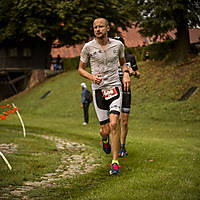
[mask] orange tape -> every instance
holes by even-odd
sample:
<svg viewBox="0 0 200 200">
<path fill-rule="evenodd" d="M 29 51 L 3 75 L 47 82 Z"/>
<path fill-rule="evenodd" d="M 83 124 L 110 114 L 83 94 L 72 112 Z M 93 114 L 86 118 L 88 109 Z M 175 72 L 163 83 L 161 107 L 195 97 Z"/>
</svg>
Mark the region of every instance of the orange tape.
<svg viewBox="0 0 200 200">
<path fill-rule="evenodd" d="M 17 112 L 18 108 L 11 106 L 13 105 L 8 104 L 6 105 L 0 105 L 0 108 L 10 108 L 8 111 L 4 112 L 1 114 L 0 115 L 0 120 L 6 119 L 7 116 L 8 118 L 9 114 L 12 114 L 13 115 L 16 110 Z"/>
</svg>

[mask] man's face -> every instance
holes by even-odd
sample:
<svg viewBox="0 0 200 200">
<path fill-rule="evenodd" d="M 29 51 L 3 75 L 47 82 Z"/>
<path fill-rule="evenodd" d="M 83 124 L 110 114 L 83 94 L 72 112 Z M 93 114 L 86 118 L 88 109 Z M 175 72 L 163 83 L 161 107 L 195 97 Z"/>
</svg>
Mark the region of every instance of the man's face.
<svg viewBox="0 0 200 200">
<path fill-rule="evenodd" d="M 103 37 L 107 36 L 108 30 L 109 32 L 109 27 L 106 23 L 105 19 L 99 18 L 100 19 L 96 19 L 93 24 L 94 34 L 96 37 L 97 38 L 105 38 Z"/>
</svg>

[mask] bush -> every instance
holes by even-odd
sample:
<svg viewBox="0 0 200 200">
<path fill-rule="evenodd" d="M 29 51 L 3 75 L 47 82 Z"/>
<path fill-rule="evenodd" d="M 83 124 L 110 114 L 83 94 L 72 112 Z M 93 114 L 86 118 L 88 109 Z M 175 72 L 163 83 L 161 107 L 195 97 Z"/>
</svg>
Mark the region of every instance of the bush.
<svg viewBox="0 0 200 200">
<path fill-rule="evenodd" d="M 134 47 L 132 48 L 126 47 L 125 52 L 127 54 L 133 54 L 135 57 L 136 61 L 143 61 L 144 59 L 145 51 L 144 47 Z"/>
<path fill-rule="evenodd" d="M 168 41 L 164 42 L 161 42 L 152 44 L 146 47 L 145 46 L 146 51 L 148 51 L 150 55 L 150 59 L 152 60 L 156 60 L 159 61 L 163 60 L 163 61 L 170 58 L 171 56 L 172 49 L 174 49 L 175 45 L 175 41 Z"/>
<path fill-rule="evenodd" d="M 152 44 L 147 46 L 139 47 L 134 47 L 132 48 L 126 47 L 125 51 L 126 53 L 130 53 L 134 54 L 135 57 L 137 61 L 143 61 L 145 60 L 145 56 L 148 51 L 149 55 L 149 59 L 151 60 L 155 60 L 159 61 L 162 60 L 164 61 L 170 58 L 171 56 L 172 49 L 175 47 L 175 41 L 168 41 L 164 42 L 154 43 Z"/>
<path fill-rule="evenodd" d="M 69 71 L 78 69 L 80 57 L 78 55 L 77 57 L 71 58 L 63 58 L 63 62 L 64 68 L 65 71 Z"/>
</svg>

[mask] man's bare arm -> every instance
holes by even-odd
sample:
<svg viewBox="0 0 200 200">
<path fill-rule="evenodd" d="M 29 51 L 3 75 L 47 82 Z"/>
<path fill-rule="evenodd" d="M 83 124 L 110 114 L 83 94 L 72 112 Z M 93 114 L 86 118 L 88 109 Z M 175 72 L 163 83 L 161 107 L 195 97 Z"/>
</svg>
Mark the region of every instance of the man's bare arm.
<svg viewBox="0 0 200 200">
<path fill-rule="evenodd" d="M 81 61 L 80 60 L 78 71 L 79 74 L 84 77 L 91 80 L 96 84 L 100 84 L 102 80 L 101 75 L 102 74 L 98 74 L 94 75 L 90 73 L 85 70 L 86 63 L 84 63 Z"/>
<path fill-rule="evenodd" d="M 122 70 L 124 73 L 123 78 L 123 82 L 125 91 L 128 91 L 130 87 L 130 81 L 129 70 L 127 66 L 126 65 L 125 58 L 123 57 L 124 58 L 120 58 L 119 61 L 121 68 L 122 66 Z"/>
</svg>

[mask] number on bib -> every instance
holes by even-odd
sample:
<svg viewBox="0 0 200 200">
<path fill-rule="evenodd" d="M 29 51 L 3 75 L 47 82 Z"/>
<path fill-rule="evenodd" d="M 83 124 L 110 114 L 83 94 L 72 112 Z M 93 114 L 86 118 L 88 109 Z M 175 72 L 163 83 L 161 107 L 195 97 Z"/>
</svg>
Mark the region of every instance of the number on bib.
<svg viewBox="0 0 200 200">
<path fill-rule="evenodd" d="M 102 89 L 102 93 L 106 101 L 107 100 L 108 100 L 116 96 L 117 96 L 118 92 L 117 92 L 116 88 L 111 88 L 109 89 Z"/>
</svg>

